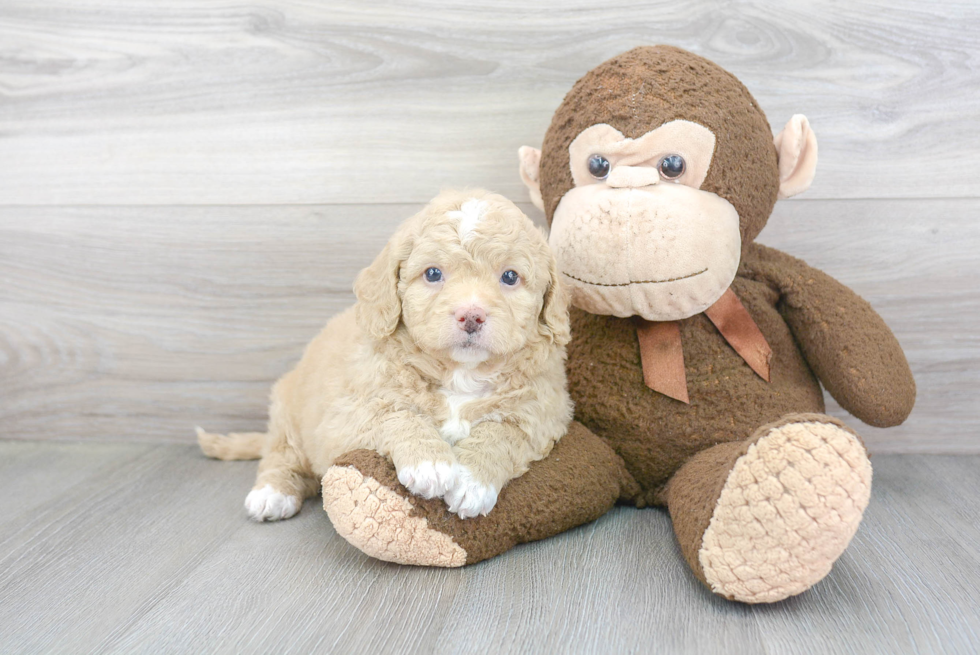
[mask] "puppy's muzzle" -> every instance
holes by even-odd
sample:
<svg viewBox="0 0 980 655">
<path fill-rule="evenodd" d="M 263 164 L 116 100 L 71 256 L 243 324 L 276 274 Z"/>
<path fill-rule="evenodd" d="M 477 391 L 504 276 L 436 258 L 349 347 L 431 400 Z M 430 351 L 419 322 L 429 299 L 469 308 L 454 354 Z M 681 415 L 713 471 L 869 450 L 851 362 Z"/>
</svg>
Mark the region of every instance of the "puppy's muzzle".
<svg viewBox="0 0 980 655">
<path fill-rule="evenodd" d="M 486 320 L 486 313 L 482 308 L 475 306 L 458 308 L 455 313 L 455 317 L 458 328 L 471 335 L 481 330 Z"/>
</svg>

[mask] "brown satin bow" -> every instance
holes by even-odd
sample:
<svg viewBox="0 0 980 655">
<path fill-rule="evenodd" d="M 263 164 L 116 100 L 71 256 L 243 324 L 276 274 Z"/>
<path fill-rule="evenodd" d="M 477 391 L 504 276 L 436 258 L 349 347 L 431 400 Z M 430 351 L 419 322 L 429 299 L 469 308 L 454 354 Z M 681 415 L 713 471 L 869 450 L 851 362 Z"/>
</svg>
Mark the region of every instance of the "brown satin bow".
<svg viewBox="0 0 980 655">
<path fill-rule="evenodd" d="M 642 365 L 645 384 L 653 390 L 685 403 L 689 403 L 679 323 L 675 321 L 652 322 L 635 316 L 640 347 Z M 703 312 L 733 348 L 759 376 L 769 382 L 772 351 L 763 334 L 730 287 L 717 302 Z"/>
</svg>

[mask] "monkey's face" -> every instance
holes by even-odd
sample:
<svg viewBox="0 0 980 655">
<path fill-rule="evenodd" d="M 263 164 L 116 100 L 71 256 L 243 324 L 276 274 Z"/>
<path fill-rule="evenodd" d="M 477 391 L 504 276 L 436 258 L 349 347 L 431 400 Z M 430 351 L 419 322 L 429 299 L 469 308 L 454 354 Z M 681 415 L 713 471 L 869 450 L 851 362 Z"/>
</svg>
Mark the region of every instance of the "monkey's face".
<svg viewBox="0 0 980 655">
<path fill-rule="evenodd" d="M 737 272 L 742 246 L 751 242 L 767 222 L 777 197 L 785 198 L 804 191 L 812 181 L 817 159 L 817 143 L 804 115 L 794 115 L 774 140 L 768 121 L 748 90 L 732 75 L 706 59 L 672 46 L 638 47 L 602 63 L 577 81 L 556 111 L 540 150 L 526 146 L 519 149 L 520 173 L 534 203 L 551 223 L 550 243 L 575 305 L 592 313 L 625 317 L 635 315 L 656 321 L 684 319 L 708 308 L 726 291 Z"/>
<path fill-rule="evenodd" d="M 732 283 L 739 263 L 741 244 L 738 212 L 730 202 L 714 193 L 701 189 L 715 151 L 715 136 L 710 129 L 690 121 L 674 119 L 633 140 L 607 124 L 600 123 L 583 130 L 569 145 L 569 159 L 574 187 L 564 194 L 554 212 L 549 240 L 562 274 L 571 289 L 575 305 L 592 313 L 625 317 L 637 315 L 652 321 L 678 320 L 702 312 L 714 303 Z"/>
</svg>

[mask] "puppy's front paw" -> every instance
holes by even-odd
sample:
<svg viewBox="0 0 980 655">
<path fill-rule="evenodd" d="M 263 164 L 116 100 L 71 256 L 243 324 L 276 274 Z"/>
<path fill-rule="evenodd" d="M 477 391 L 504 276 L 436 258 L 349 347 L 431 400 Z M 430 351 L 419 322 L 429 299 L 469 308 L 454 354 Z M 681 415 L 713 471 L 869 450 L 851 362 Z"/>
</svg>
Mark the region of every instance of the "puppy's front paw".
<svg viewBox="0 0 980 655">
<path fill-rule="evenodd" d="M 446 492 L 444 498 L 450 511 L 456 513 L 462 518 L 470 518 L 488 514 L 497 502 L 498 492 L 492 485 L 485 485 L 476 480 L 469 469 L 463 466 L 457 465 L 456 470 L 456 484 Z"/>
<path fill-rule="evenodd" d="M 245 505 L 249 517 L 257 521 L 275 521 L 290 518 L 298 512 L 301 506 L 301 499 L 295 496 L 287 495 L 275 490 L 271 485 L 266 485 L 262 488 L 253 490 L 246 496 Z"/>
<path fill-rule="evenodd" d="M 424 461 L 414 466 L 405 466 L 398 471 L 398 481 L 414 494 L 429 499 L 442 496 L 455 484 L 456 475 L 452 465 L 445 462 L 438 462 Z"/>
</svg>

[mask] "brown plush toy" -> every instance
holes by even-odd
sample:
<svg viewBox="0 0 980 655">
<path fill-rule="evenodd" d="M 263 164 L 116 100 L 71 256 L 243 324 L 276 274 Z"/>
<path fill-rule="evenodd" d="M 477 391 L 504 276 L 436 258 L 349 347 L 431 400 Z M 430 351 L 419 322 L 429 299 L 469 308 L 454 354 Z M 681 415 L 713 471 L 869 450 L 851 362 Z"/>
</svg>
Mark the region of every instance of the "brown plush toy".
<svg viewBox="0 0 980 655">
<path fill-rule="evenodd" d="M 804 116 L 794 116 L 775 140 L 759 105 L 737 79 L 711 62 L 677 47 L 639 47 L 605 62 L 578 81 L 557 110 L 540 150 L 521 148 L 521 175 L 551 226 L 550 241 L 573 297 L 568 376 L 576 420 L 550 455 L 502 490 L 496 508 L 486 517 L 461 520 L 440 501 L 415 498 L 399 485 L 392 465 L 374 452 L 356 451 L 340 459 L 323 480 L 324 505 L 339 533 L 371 556 L 402 563 L 454 566 L 482 561 L 521 543 L 550 536 L 598 517 L 619 502 L 668 508 L 681 550 L 695 576 L 720 596 L 745 602 L 773 602 L 804 591 L 826 575 L 854 535 L 870 496 L 871 468 L 863 443 L 851 429 L 825 413 L 820 383 L 853 415 L 874 426 L 901 424 L 913 407 L 916 386 L 896 338 L 869 304 L 835 280 L 795 258 L 753 242 L 766 223 L 777 198 L 791 196 L 808 188 L 816 165 L 816 141 Z"/>
</svg>

